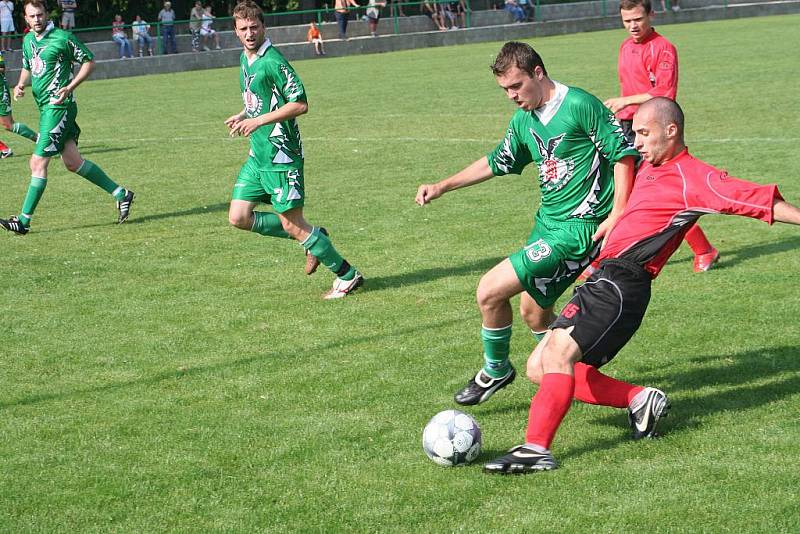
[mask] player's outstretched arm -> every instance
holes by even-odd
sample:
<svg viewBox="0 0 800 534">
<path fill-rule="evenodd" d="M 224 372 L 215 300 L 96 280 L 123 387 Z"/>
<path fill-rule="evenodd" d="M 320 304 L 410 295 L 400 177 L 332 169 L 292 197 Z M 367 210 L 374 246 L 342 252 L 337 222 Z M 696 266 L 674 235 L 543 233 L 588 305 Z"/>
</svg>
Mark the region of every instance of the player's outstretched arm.
<svg viewBox="0 0 800 534">
<path fill-rule="evenodd" d="M 494 176 L 493 172 L 488 163 L 488 158 L 484 156 L 456 174 L 448 178 L 434 184 L 423 184 L 419 186 L 417 194 L 415 198 L 416 203 L 422 206 L 450 191 L 482 182 L 488 180 Z"/>
<path fill-rule="evenodd" d="M 782 200 L 776 200 L 773 206 L 773 217 L 775 221 L 791 224 L 800 225 L 800 208 Z"/>
</svg>

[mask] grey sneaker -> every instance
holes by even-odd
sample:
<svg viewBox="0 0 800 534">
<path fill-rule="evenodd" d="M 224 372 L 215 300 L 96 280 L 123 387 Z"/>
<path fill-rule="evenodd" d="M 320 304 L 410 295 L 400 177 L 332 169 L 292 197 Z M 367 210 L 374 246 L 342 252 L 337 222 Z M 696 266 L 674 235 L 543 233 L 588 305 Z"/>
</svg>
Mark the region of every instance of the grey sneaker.
<svg viewBox="0 0 800 534">
<path fill-rule="evenodd" d="M 646 387 L 633 398 L 628 408 L 628 416 L 633 435 L 633 439 L 652 438 L 658 435 L 655 431 L 656 426 L 659 419 L 666 416 L 670 406 L 668 399 L 665 393 L 658 389 L 650 387 Z"/>
<path fill-rule="evenodd" d="M 558 465 L 552 454 L 539 452 L 524 445 L 519 445 L 509 450 L 508 454 L 489 462 L 484 465 L 484 472 L 498 474 L 521 474 L 539 471 L 546 471 L 556 469 Z"/>
</svg>

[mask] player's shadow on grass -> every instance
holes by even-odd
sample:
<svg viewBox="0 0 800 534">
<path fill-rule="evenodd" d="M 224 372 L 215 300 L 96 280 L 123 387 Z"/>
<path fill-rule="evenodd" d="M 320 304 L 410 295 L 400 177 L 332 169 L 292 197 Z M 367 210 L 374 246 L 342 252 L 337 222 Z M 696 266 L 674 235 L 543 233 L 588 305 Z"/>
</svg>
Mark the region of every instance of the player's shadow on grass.
<svg viewBox="0 0 800 534">
<path fill-rule="evenodd" d="M 137 217 L 134 203 L 134 210 L 130 219 L 123 224 L 125 225 L 132 225 L 159 220 L 197 215 L 202 214 L 219 212 L 228 210 L 229 205 L 227 202 L 206 206 L 201 206 L 179 211 L 148 215 Z M 115 226 L 119 223 L 113 222 L 104 222 L 102 223 L 90 224 L 78 226 L 72 226 L 68 228 L 55 228 L 51 229 L 37 230 L 37 233 L 54 233 L 111 226 Z"/>
<path fill-rule="evenodd" d="M 714 270 L 726 269 L 732 267 L 741 262 L 763 256 L 796 250 L 800 245 L 800 237 L 794 236 L 775 242 L 764 243 L 752 246 L 744 246 L 734 249 L 721 248 L 720 253 L 721 258 L 718 264 L 714 265 Z M 669 261 L 676 264 L 693 262 L 693 256 L 683 258 Z"/>
<path fill-rule="evenodd" d="M 88 155 L 104 153 L 119 152 L 128 151 L 134 149 L 134 147 L 100 147 L 102 146 L 92 147 L 90 146 L 86 147 L 82 146 L 80 150 L 82 155 Z"/>
<path fill-rule="evenodd" d="M 229 210 L 229 203 L 225 202 L 207 206 L 200 206 L 184 210 L 157 214 L 147 215 L 140 217 L 136 217 L 135 214 L 124 224 L 139 224 L 159 220 L 184 217 L 202 214 L 221 212 Z"/>
<path fill-rule="evenodd" d="M 744 411 L 773 403 L 800 391 L 800 361 L 797 357 L 797 348 L 793 346 L 784 346 L 727 355 L 714 354 L 692 358 L 693 368 L 685 371 L 662 371 L 640 375 L 633 380 L 637 383 L 652 385 L 664 390 L 671 399 L 672 408 L 668 417 L 659 422 L 659 433 L 664 434 L 673 434 L 701 429 L 710 415 L 731 411 Z M 624 437 L 590 443 L 587 447 L 568 450 L 562 457 L 573 458 L 605 448 L 612 448 L 629 440 L 626 410 L 615 410 L 596 417 L 594 423 L 617 427 L 624 431 Z"/>
<path fill-rule="evenodd" d="M 413 285 L 448 277 L 484 273 L 497 264 L 504 258 L 484 258 L 472 262 L 454 266 L 445 262 L 439 267 L 428 268 L 405 273 L 374 277 L 368 276 L 366 287 L 370 292 Z"/>
</svg>

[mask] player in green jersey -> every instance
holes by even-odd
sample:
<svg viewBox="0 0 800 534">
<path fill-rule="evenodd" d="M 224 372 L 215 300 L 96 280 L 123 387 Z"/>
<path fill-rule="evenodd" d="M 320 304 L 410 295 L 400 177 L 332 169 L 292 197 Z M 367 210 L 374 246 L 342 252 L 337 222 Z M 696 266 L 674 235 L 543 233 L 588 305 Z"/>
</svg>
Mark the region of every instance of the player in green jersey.
<svg viewBox="0 0 800 534">
<path fill-rule="evenodd" d="M 244 48 L 241 57 L 240 83 L 244 105 L 243 111 L 225 120 L 231 135 L 244 135 L 250 138 L 249 156 L 234 184 L 229 212 L 229 222 L 236 227 L 266 236 L 295 239 L 304 247 L 307 256 L 306 273 L 311 275 L 321 262 L 337 276 L 330 291 L 325 294 L 324 299 L 344 298 L 363 284 L 363 276 L 336 251 L 324 228 L 311 226 L 302 216 L 305 199 L 303 168 L 303 150 L 296 118 L 309 110 L 303 83 L 290 64 L 266 37 L 262 11 L 254 1 L 246 0 L 238 3 L 233 12 L 235 31 Z M 274 213 L 254 210 L 259 202 L 272 204 Z"/>
<path fill-rule="evenodd" d="M 0 124 L 7 130 L 27 138 L 35 142 L 37 139 L 37 134 L 26 125 L 22 123 L 14 122 L 12 112 L 11 101 L 11 97 L 5 76 L 5 63 L 1 50 L 0 52 Z M 4 158 L 13 155 L 12 150 L 0 141 L 0 158 Z"/>
<path fill-rule="evenodd" d="M 492 152 L 454 175 L 437 183 L 420 185 L 415 202 L 424 205 L 450 191 L 482 182 L 496 176 L 520 173 L 529 163 L 537 163 L 541 200 L 534 226 L 524 247 L 486 273 L 479 282 L 477 298 L 483 321 L 481 333 L 485 362 L 483 368 L 455 396 L 456 403 L 468 405 L 484 402 L 495 392 L 513 381 L 516 373 L 508 358 L 513 316 L 510 298 L 521 293 L 520 312 L 536 338 L 540 340 L 554 318 L 553 309 L 556 300 L 573 282 L 599 251 L 600 242 L 622 213 L 632 186 L 636 151 L 626 140 L 615 117 L 597 98 L 578 88 L 566 86 L 549 78 L 541 58 L 527 43 L 509 42 L 504 45 L 492 66 L 497 83 L 519 108 L 511 120 L 505 137 Z"/>
<path fill-rule="evenodd" d="M 31 180 L 20 214 L 9 219 L 0 219 L 0 226 L 19 235 L 27 235 L 34 211 L 46 188 L 48 166 L 51 158 L 60 154 L 65 167 L 106 191 L 114 197 L 119 214 L 117 222 L 122 223 L 128 218 L 135 193 L 118 185 L 106 175 L 100 167 L 82 157 L 77 146 L 80 130 L 76 122 L 77 108 L 73 92 L 90 74 L 94 66 L 93 55 L 72 33 L 56 28 L 47 18 L 46 6 L 42 0 L 24 0 L 24 18 L 31 31 L 23 39 L 23 65 L 18 82 L 14 89 L 14 99 L 24 97 L 26 83 L 30 80 L 35 101 L 40 112 L 39 135 L 30 163 Z M 81 64 L 77 73 L 73 78 L 72 69 L 73 63 Z"/>
</svg>

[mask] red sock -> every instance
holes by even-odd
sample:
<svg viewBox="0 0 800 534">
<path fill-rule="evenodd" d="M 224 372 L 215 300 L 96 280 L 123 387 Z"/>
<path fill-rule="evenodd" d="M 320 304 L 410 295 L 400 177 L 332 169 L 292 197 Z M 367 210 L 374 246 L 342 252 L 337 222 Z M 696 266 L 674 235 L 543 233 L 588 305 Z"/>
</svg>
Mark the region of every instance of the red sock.
<svg viewBox="0 0 800 534">
<path fill-rule="evenodd" d="M 689 245 L 695 255 L 705 254 L 711 251 L 713 247 L 706 237 L 704 233 L 698 224 L 694 224 L 685 236 L 685 240 Z"/>
<path fill-rule="evenodd" d="M 560 373 L 546 373 L 543 377 L 538 391 L 531 401 L 528 425 L 526 433 L 526 442 L 536 444 L 548 450 L 560 424 L 570 407 L 575 387 L 575 380 L 573 376 Z"/>
<path fill-rule="evenodd" d="M 627 408 L 634 396 L 644 389 L 643 387 L 620 381 L 603 374 L 594 367 L 583 363 L 577 362 L 574 367 L 574 374 L 575 383 L 574 398 L 586 403 L 619 408 Z"/>
</svg>

